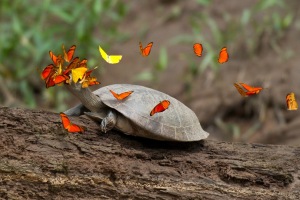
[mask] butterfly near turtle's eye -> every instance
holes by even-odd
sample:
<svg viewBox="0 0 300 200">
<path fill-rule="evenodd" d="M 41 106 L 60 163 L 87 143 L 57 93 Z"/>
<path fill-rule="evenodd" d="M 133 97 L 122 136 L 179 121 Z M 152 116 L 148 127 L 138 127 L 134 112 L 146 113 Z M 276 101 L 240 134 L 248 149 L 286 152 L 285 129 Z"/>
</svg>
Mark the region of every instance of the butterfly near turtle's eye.
<svg viewBox="0 0 300 200">
<path fill-rule="evenodd" d="M 64 128 L 69 132 L 76 132 L 83 133 L 84 131 L 83 127 L 80 126 L 75 124 L 71 123 L 70 119 L 68 118 L 66 114 L 62 113 L 60 113 L 60 115 L 62 122 Z"/>
<path fill-rule="evenodd" d="M 145 57 L 149 55 L 151 51 L 153 44 L 153 42 L 148 43 L 148 45 L 147 46 L 143 48 L 142 44 L 143 43 L 139 42 L 140 51 L 143 57 L 144 56 Z"/>
<path fill-rule="evenodd" d="M 297 110 L 298 108 L 298 104 L 296 100 L 295 95 L 292 91 L 291 93 L 287 94 L 286 99 L 287 110 Z"/>
<path fill-rule="evenodd" d="M 194 51 L 195 55 L 199 57 L 203 55 L 202 54 L 203 49 L 202 44 L 198 43 L 195 43 L 193 46 Z"/>
<path fill-rule="evenodd" d="M 227 48 L 225 47 L 223 47 L 220 52 L 219 55 L 218 61 L 221 65 L 222 64 L 228 61 L 229 57 L 228 53 L 227 52 Z"/>
<path fill-rule="evenodd" d="M 162 112 L 166 110 L 166 108 L 167 110 L 170 104 L 170 101 L 166 100 L 164 100 L 162 101 L 153 108 L 150 113 L 150 116 L 152 116 L 157 113 L 160 112 Z"/>
<path fill-rule="evenodd" d="M 129 91 L 125 92 L 119 94 L 114 92 L 115 91 L 109 90 L 115 98 L 119 100 L 123 100 L 133 93 L 133 91 Z"/>
<path fill-rule="evenodd" d="M 119 63 L 122 58 L 122 55 L 108 55 L 99 45 L 99 50 L 100 54 L 105 61 L 110 64 L 115 64 Z"/>
</svg>

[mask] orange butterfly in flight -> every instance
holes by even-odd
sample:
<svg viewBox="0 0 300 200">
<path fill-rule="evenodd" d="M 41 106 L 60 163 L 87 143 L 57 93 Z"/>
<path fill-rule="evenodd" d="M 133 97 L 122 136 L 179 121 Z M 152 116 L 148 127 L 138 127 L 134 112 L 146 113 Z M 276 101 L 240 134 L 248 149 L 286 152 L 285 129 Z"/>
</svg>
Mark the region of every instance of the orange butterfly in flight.
<svg viewBox="0 0 300 200">
<path fill-rule="evenodd" d="M 198 57 L 202 56 L 202 53 L 203 49 L 202 44 L 198 43 L 195 43 L 193 46 L 194 52 Z"/>
<path fill-rule="evenodd" d="M 162 101 L 154 107 L 150 113 L 150 116 L 152 116 L 157 113 L 160 112 L 162 112 L 166 110 L 166 108 L 167 110 L 170 104 L 170 101 L 166 100 L 164 100 Z"/>
<path fill-rule="evenodd" d="M 132 91 L 130 91 L 124 92 L 120 94 L 118 94 L 111 90 L 109 90 L 113 95 L 116 99 L 121 100 L 125 99 L 126 98 L 134 92 Z"/>
<path fill-rule="evenodd" d="M 80 126 L 75 124 L 72 124 L 66 114 L 62 113 L 60 113 L 61 118 L 63 126 L 67 131 L 68 129 L 68 132 L 78 132 L 83 133 L 84 131 L 83 127 Z"/>
<path fill-rule="evenodd" d="M 141 42 L 139 42 L 139 45 L 142 56 L 146 57 L 147 56 L 150 54 L 152 46 L 153 46 L 153 42 L 148 43 L 148 44 L 144 49 Z"/>
<path fill-rule="evenodd" d="M 221 65 L 222 64 L 228 61 L 229 57 L 228 53 L 227 52 L 227 48 L 225 47 L 223 47 L 220 52 L 219 55 L 218 61 Z"/>
<path fill-rule="evenodd" d="M 246 97 L 257 94 L 264 88 L 260 87 L 253 87 L 248 85 L 244 83 L 234 83 L 234 85 L 240 94 L 244 97 Z"/>
<path fill-rule="evenodd" d="M 295 95 L 292 91 L 291 93 L 287 94 L 286 99 L 287 109 L 290 110 L 296 110 L 298 109 L 298 105 L 296 100 Z"/>
</svg>

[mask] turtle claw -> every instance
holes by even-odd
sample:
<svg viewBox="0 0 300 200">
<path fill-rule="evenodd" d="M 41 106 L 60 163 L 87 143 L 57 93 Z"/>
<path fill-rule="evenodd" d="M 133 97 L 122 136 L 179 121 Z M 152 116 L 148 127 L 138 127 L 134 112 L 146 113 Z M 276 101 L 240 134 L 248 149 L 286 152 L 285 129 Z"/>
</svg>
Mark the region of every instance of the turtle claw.
<svg viewBox="0 0 300 200">
<path fill-rule="evenodd" d="M 91 112 L 84 112 L 84 114 L 93 119 L 97 121 L 101 121 L 101 125 L 100 126 L 101 132 L 103 132 L 105 133 L 114 128 L 116 124 L 117 119 L 116 115 L 113 111 L 109 111 L 107 115 L 103 118 L 101 115 L 102 114 Z"/>
<path fill-rule="evenodd" d="M 116 115 L 113 111 L 109 111 L 106 117 L 104 118 L 103 119 L 101 123 L 101 131 L 105 133 L 110 130 L 114 128 L 116 124 L 117 118 L 116 119 Z"/>
<path fill-rule="evenodd" d="M 110 119 L 104 118 L 101 123 L 100 129 L 102 130 L 100 131 L 105 133 L 110 130 L 114 127 L 114 124 L 109 120 Z"/>
</svg>

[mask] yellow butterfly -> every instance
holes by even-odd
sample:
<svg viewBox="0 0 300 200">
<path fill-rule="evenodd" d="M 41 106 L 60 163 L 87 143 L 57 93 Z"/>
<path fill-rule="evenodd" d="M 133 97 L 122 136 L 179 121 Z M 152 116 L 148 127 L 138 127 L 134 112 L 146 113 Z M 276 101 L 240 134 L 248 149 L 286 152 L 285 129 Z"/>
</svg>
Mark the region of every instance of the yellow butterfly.
<svg viewBox="0 0 300 200">
<path fill-rule="evenodd" d="M 286 99 L 287 109 L 290 110 L 296 110 L 298 109 L 298 105 L 296 100 L 295 95 L 292 91 L 291 93 L 287 94 Z"/>
<path fill-rule="evenodd" d="M 77 67 L 79 68 L 72 69 L 71 74 L 72 72 L 72 79 L 74 83 L 77 83 L 80 78 L 82 80 L 87 70 L 87 68 L 85 67 Z"/>
<path fill-rule="evenodd" d="M 119 63 L 122 58 L 122 55 L 108 55 L 99 45 L 99 51 L 103 59 L 110 64 L 115 64 Z"/>
</svg>

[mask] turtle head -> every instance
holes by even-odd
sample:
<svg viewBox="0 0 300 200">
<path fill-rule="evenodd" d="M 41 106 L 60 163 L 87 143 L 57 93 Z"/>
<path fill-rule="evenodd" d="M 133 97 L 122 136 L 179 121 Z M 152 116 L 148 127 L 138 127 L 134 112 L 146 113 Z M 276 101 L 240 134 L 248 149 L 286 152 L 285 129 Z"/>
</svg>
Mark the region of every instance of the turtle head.
<svg viewBox="0 0 300 200">
<path fill-rule="evenodd" d="M 95 95 L 89 88 L 82 88 L 82 87 L 81 83 L 73 83 L 69 84 L 65 84 L 66 88 L 75 96 L 77 97 L 86 108 L 93 112 L 97 112 L 105 106 L 102 102 L 99 96 Z"/>
</svg>

